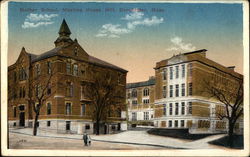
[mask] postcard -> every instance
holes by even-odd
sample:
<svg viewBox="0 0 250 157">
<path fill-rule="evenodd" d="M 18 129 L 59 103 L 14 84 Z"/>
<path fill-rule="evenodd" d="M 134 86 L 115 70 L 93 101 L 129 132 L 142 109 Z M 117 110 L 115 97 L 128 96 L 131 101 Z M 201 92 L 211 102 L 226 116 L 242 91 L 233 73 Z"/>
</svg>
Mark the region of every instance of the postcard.
<svg viewBox="0 0 250 157">
<path fill-rule="evenodd" d="M 18 155 L 39 156 L 49 155 L 58 156 L 187 156 L 249 156 L 249 150 L 249 24 L 248 2 L 242 1 L 88 1 L 7 1 L 1 2 L 1 102 L 2 154 L 8 156 Z"/>
</svg>

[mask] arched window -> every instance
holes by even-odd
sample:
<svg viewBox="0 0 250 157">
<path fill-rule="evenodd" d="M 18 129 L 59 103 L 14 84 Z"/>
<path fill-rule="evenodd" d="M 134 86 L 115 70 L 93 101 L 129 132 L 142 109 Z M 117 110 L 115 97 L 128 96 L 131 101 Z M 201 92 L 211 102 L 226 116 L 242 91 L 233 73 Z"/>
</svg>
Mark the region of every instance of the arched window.
<svg viewBox="0 0 250 157">
<path fill-rule="evenodd" d="M 143 96 L 149 96 L 149 89 L 148 88 L 144 88 L 143 92 Z"/>
<path fill-rule="evenodd" d="M 132 97 L 137 97 L 137 91 L 138 90 L 134 89 L 132 91 Z"/>
</svg>

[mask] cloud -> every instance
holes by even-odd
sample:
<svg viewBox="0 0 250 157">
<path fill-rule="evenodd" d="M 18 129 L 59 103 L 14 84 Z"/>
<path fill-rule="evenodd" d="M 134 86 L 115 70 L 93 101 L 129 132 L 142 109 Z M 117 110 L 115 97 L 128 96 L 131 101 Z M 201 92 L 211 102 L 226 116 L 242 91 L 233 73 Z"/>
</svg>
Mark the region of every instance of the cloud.
<svg viewBox="0 0 250 157">
<path fill-rule="evenodd" d="M 130 30 L 126 28 L 122 28 L 121 25 L 117 24 L 116 25 L 112 24 L 106 24 L 101 27 L 103 28 L 101 28 L 96 36 L 97 37 L 106 37 L 115 38 L 119 38 L 120 35 L 130 33 Z"/>
<path fill-rule="evenodd" d="M 30 13 L 30 14 L 26 16 L 24 23 L 22 24 L 22 28 L 26 29 L 27 28 L 35 28 L 41 26 L 45 26 L 55 23 L 52 21 L 52 17 L 53 18 L 58 16 L 58 14 L 36 14 Z"/>
<path fill-rule="evenodd" d="M 124 15 L 126 16 L 120 19 L 127 20 L 136 20 L 140 19 L 145 15 L 141 12 L 137 12 L 135 11 L 130 14 Z"/>
<path fill-rule="evenodd" d="M 158 25 L 161 23 L 163 23 L 164 19 L 162 17 L 160 18 L 153 16 L 150 18 L 143 18 L 144 16 L 145 15 L 141 12 L 135 11 L 138 9 L 132 9 L 135 10 L 131 13 L 124 16 L 126 17 L 122 17 L 121 19 L 127 21 L 125 25 L 118 24 L 114 24 L 108 23 L 110 24 L 105 24 L 101 27 L 96 35 L 96 37 L 104 37 L 115 38 L 119 38 L 121 35 L 131 33 L 138 27 L 136 26 L 146 26 L 148 27 Z"/>
<path fill-rule="evenodd" d="M 146 26 L 150 26 L 157 25 L 161 23 L 163 23 L 164 19 L 163 18 L 159 18 L 155 16 L 151 16 L 153 17 L 151 19 L 147 18 L 146 18 L 143 20 L 137 20 L 132 22 L 128 22 L 127 25 L 128 28 L 131 29 L 135 29 L 137 25 L 138 27 L 139 25 Z"/>
<path fill-rule="evenodd" d="M 170 51 L 193 51 L 197 48 L 190 43 L 186 43 L 182 41 L 184 40 L 180 37 L 176 36 L 176 37 L 170 39 L 172 40 L 170 40 L 173 45 L 173 46 L 165 50 Z"/>
</svg>

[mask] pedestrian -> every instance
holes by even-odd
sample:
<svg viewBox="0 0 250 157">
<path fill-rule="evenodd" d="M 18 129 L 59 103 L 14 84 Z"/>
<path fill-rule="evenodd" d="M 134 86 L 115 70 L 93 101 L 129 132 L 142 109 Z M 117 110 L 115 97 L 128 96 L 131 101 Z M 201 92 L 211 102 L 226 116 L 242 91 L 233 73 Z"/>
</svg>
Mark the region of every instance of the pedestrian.
<svg viewBox="0 0 250 157">
<path fill-rule="evenodd" d="M 87 133 L 87 141 L 89 142 L 87 142 L 90 147 L 91 144 L 91 139 L 89 135 Z"/>
<path fill-rule="evenodd" d="M 88 137 L 86 133 L 84 133 L 83 138 L 85 147 L 86 145 L 87 147 L 88 141 Z"/>
</svg>

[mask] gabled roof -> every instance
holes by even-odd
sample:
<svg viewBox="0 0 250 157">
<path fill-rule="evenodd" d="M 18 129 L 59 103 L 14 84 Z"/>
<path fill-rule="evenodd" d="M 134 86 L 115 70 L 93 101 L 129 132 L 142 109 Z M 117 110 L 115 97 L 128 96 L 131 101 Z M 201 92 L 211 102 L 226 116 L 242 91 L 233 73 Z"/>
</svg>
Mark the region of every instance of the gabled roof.
<svg viewBox="0 0 250 157">
<path fill-rule="evenodd" d="M 41 54 L 42 55 L 36 55 L 29 53 L 31 56 L 31 62 L 34 62 L 42 60 L 48 58 L 58 55 L 58 53 L 57 52 L 63 48 L 61 47 L 57 47 L 51 50 Z"/>
<path fill-rule="evenodd" d="M 140 82 L 132 83 L 127 83 L 126 86 L 127 89 L 132 88 L 142 87 L 147 86 L 155 85 L 155 78 L 150 78 L 149 80 Z"/>
<path fill-rule="evenodd" d="M 42 55 L 36 55 L 29 53 L 28 53 L 31 57 L 31 61 L 32 63 L 45 59 L 55 56 L 69 57 L 70 56 L 66 56 L 58 52 L 64 48 L 65 47 L 57 47 L 51 50 L 41 54 Z M 84 62 L 88 62 L 96 65 L 99 66 L 105 67 L 121 71 L 122 72 L 127 72 L 127 70 L 125 70 L 119 67 L 102 60 L 92 56 L 89 56 L 87 61 Z M 83 60 L 78 59 L 78 60 L 83 61 Z"/>
<path fill-rule="evenodd" d="M 105 61 L 104 61 L 92 56 L 89 56 L 89 62 L 94 64 L 106 67 L 109 67 L 113 69 L 119 70 L 125 72 L 127 72 L 127 70 L 125 70 L 119 67 L 109 63 Z"/>
</svg>

